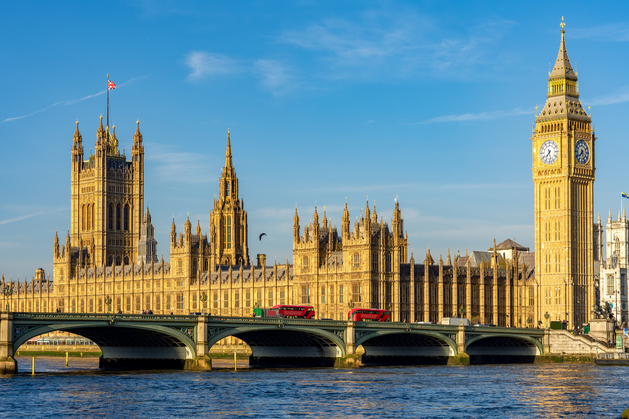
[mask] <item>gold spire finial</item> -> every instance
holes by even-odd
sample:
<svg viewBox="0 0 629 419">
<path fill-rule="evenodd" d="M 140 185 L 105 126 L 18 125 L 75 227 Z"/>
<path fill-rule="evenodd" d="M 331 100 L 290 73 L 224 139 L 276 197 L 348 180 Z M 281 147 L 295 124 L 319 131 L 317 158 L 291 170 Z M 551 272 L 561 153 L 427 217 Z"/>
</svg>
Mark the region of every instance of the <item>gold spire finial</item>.
<svg viewBox="0 0 629 419">
<path fill-rule="evenodd" d="M 564 17 L 562 15 L 562 21 L 560 25 L 562 29 L 562 35 L 565 31 L 564 28 L 566 25 L 564 21 Z"/>
</svg>

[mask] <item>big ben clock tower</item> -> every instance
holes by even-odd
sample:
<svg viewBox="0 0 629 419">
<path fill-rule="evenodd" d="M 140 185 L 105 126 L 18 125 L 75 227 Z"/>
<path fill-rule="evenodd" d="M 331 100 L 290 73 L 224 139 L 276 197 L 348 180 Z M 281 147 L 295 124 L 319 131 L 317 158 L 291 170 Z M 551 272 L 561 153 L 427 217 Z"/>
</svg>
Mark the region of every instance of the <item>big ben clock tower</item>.
<svg viewBox="0 0 629 419">
<path fill-rule="evenodd" d="M 595 136 L 590 116 L 584 110 L 579 100 L 579 89 L 577 75 L 571 66 L 565 46 L 564 23 L 562 17 L 560 50 L 554 67 L 550 73 L 546 104 L 536 116 L 532 140 L 532 169 L 534 185 L 535 207 L 535 275 L 538 283 L 537 318 L 551 320 L 568 320 L 568 328 L 579 327 L 588 320 L 594 304 L 593 271 L 593 185 L 595 177 Z"/>
</svg>

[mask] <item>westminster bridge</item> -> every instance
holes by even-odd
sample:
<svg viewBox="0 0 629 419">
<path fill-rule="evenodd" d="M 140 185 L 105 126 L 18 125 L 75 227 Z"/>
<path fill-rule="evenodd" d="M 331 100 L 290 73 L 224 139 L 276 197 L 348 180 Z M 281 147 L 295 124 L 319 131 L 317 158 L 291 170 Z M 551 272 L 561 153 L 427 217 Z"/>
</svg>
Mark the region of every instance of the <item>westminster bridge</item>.
<svg viewBox="0 0 629 419">
<path fill-rule="evenodd" d="M 15 351 L 30 339 L 54 331 L 68 331 L 91 340 L 101 348 L 100 367 L 125 369 L 156 368 L 211 369 L 209 349 L 223 338 L 234 336 L 244 341 L 251 347 L 250 365 L 254 367 L 279 366 L 334 366 L 345 367 L 363 365 L 440 364 L 510 362 L 533 362 L 536 357 L 545 353 L 545 330 L 493 327 L 455 326 L 432 324 L 291 319 L 286 318 L 218 317 L 203 315 L 76 314 L 64 313 L 21 313 L 1 312 L 0 317 L 0 372 L 17 372 L 17 363 L 14 358 Z M 362 357 L 356 356 L 355 351 L 361 344 L 364 350 Z"/>
</svg>

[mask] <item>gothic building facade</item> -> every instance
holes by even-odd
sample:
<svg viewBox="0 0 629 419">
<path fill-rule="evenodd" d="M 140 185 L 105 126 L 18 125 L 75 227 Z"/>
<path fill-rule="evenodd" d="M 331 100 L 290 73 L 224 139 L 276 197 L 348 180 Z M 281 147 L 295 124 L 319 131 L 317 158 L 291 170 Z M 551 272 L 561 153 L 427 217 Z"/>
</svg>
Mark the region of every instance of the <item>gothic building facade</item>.
<svg viewBox="0 0 629 419">
<path fill-rule="evenodd" d="M 148 207 L 144 213 L 144 147 L 138 121 L 130 161 L 118 151 L 118 139 L 100 124 L 97 130 L 94 155 L 83 158 L 82 138 L 77 125 L 71 152 L 71 224 L 63 245 L 55 234 L 53 284 L 40 270 L 32 281 L 10 285 L 14 293 L 3 301 L 16 311 L 111 312 L 141 312 L 185 314 L 204 311 L 213 315 L 250 316 L 254 307 L 268 307 L 278 304 L 313 305 L 319 318 L 345 319 L 350 307 L 388 309 L 395 321 L 437 322 L 444 317 L 462 316 L 483 324 L 536 327 L 550 320 L 569 320 L 571 328 L 587 321 L 594 299 L 594 260 L 602 258 L 602 231 L 592 227 L 592 192 L 594 177 L 594 134 L 590 119 L 578 101 L 577 77 L 567 57 L 563 27 L 559 55 L 549 78 L 548 101 L 536 118 L 533 136 L 533 179 L 535 187 L 535 255 L 511 240 L 469 257 L 441 258 L 436 262 L 428 251 L 422 263 L 408 253 L 408 238 L 397 199 L 389 223 L 368 203 L 352 226 L 346 203 L 339 231 L 328 219 L 324 209 L 321 221 L 316 205 L 311 224 L 302 227 L 296 208 L 293 223 L 293 263 L 267 265 L 265 254 L 251 262 L 248 247 L 248 223 L 232 157 L 231 139 L 228 131 L 225 159 L 206 234 L 198 221 L 194 230 L 188 217 L 179 233 L 173 218 L 170 237 L 170 263 L 157 259 L 157 244 Z M 2 287 L 9 285 L 2 276 Z"/>
</svg>

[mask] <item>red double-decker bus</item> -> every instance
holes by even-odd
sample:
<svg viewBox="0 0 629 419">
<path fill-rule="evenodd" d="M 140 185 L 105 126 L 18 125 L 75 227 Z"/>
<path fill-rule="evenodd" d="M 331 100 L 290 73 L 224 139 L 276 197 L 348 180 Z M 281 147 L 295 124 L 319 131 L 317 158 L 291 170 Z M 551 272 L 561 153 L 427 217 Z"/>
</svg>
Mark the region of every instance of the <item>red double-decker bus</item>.
<svg viewBox="0 0 629 419">
<path fill-rule="evenodd" d="M 384 322 L 390 320 L 390 316 L 388 310 L 371 309 L 357 308 L 353 308 L 348 314 L 348 320 L 357 321 L 377 321 Z"/>
<path fill-rule="evenodd" d="M 283 305 L 276 305 L 269 309 L 268 308 L 266 315 L 272 317 L 295 318 L 311 319 L 315 316 L 315 312 L 313 306 L 305 306 Z"/>
</svg>

